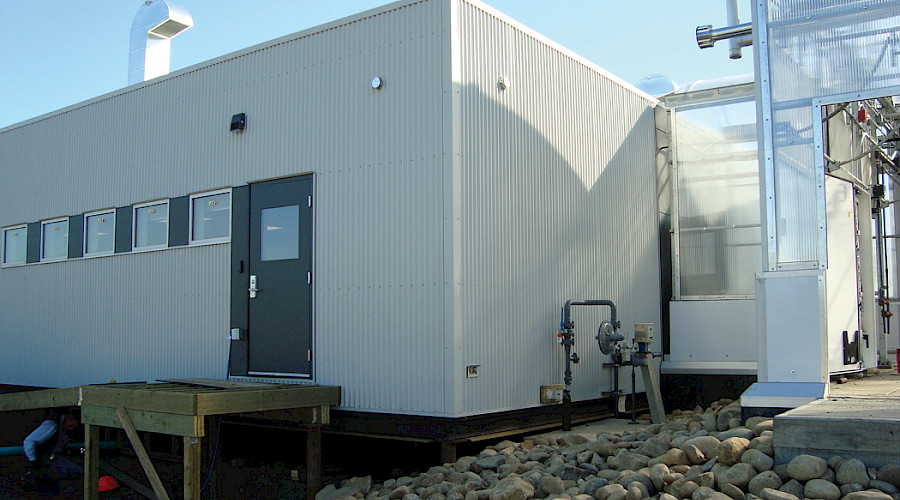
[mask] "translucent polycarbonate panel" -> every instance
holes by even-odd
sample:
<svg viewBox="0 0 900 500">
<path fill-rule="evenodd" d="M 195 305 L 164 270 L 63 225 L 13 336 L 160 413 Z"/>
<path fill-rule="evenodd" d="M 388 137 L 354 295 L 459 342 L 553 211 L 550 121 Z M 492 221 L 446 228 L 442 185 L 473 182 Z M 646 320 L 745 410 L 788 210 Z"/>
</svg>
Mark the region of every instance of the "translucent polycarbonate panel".
<svg viewBox="0 0 900 500">
<path fill-rule="evenodd" d="M 673 111 L 678 200 L 678 265 L 682 296 L 754 295 L 755 273 L 761 269 L 759 191 L 756 132 L 756 110 L 754 100 L 721 103 Z"/>
<path fill-rule="evenodd" d="M 192 225 L 191 242 L 201 242 L 209 240 L 227 239 L 230 235 L 231 219 L 231 196 L 229 192 L 193 197 L 192 202 Z"/>
<path fill-rule="evenodd" d="M 168 239 L 168 202 L 164 202 L 135 208 L 134 220 L 134 245 L 136 249 L 158 247 L 167 245 Z"/>
<path fill-rule="evenodd" d="M 85 255 L 93 255 L 111 253 L 114 251 L 115 238 L 115 212 L 111 211 L 97 214 L 85 216 L 85 241 L 84 245 Z"/>
<path fill-rule="evenodd" d="M 299 255 L 299 205 L 286 206 L 266 209 L 261 210 L 261 233 L 260 237 L 261 245 L 261 260 L 268 261 L 296 259 Z"/>
<path fill-rule="evenodd" d="M 51 222 L 47 222 L 42 225 L 41 260 L 48 260 L 63 259 L 67 257 L 68 251 L 68 219 Z"/>
<path fill-rule="evenodd" d="M 3 230 L 3 248 L 2 265 L 24 264 L 26 261 L 27 237 L 27 226 L 20 226 Z"/>
<path fill-rule="evenodd" d="M 900 23 L 900 0 L 859 0 L 855 1 L 811 0 L 800 2 L 784 0 L 769 0 L 767 16 L 768 57 L 771 94 L 775 177 L 773 181 L 776 207 L 777 260 L 779 264 L 794 262 L 814 262 L 825 257 L 818 254 L 819 225 L 817 199 L 821 197 L 821 189 L 817 188 L 813 139 L 812 99 L 855 92 L 872 91 L 900 85 L 900 66 L 897 55 L 900 48 L 897 27 Z"/>
</svg>

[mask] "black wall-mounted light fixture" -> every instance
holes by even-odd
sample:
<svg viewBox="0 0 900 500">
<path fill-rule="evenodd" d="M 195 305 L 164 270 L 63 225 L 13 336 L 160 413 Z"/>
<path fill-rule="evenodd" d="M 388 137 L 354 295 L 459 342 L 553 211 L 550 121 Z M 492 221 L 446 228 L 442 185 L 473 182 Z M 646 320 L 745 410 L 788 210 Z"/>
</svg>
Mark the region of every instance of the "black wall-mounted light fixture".
<svg viewBox="0 0 900 500">
<path fill-rule="evenodd" d="M 230 127 L 230 131 L 236 133 L 242 132 L 246 126 L 246 113 L 239 113 L 232 116 L 231 121 Z"/>
</svg>

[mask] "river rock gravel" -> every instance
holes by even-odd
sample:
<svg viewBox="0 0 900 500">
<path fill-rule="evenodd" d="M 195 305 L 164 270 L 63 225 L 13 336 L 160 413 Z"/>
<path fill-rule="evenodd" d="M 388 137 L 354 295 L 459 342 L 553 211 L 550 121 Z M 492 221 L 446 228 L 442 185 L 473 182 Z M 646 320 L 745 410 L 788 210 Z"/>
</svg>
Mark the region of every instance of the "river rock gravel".
<svg viewBox="0 0 900 500">
<path fill-rule="evenodd" d="M 786 464 L 775 465 L 772 419 L 756 417 L 740 422 L 741 408 L 737 402 L 721 399 L 705 409 L 672 412 L 665 424 L 650 425 L 644 431 L 583 435 L 576 432 L 535 436 L 516 442 L 507 440 L 486 448 L 476 456 L 459 458 L 455 463 L 432 467 L 420 473 L 373 483 L 371 477 L 353 478 L 338 485 L 328 485 L 316 495 L 316 500 L 523 500 L 533 499 L 592 500 L 675 500 L 679 499 L 702 500 L 799 500 L 803 498 L 826 500 L 900 500 L 900 464 L 891 464 L 879 469 L 867 468 L 860 460 L 799 455 Z"/>
</svg>

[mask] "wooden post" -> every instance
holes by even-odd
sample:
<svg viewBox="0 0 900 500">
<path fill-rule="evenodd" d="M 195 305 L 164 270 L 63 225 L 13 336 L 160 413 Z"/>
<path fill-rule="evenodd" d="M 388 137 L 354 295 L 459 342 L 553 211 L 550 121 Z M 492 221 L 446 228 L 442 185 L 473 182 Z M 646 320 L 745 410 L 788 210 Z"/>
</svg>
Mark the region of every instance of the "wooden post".
<svg viewBox="0 0 900 500">
<path fill-rule="evenodd" d="M 169 497 L 150 459 L 124 406 L 119 406 L 117 410 L 117 415 L 142 466 L 155 493 L 160 500 L 169 500 Z"/>
<path fill-rule="evenodd" d="M 199 500 L 201 487 L 201 442 L 199 437 L 184 437 L 184 500 Z"/>
<path fill-rule="evenodd" d="M 447 441 L 440 441 L 440 456 L 442 464 L 453 463 L 457 462 L 457 448 L 456 443 L 451 442 Z"/>
<path fill-rule="evenodd" d="M 314 500 L 316 495 L 321 488 L 321 468 L 322 464 L 321 457 L 321 425 L 311 425 L 307 427 L 306 456 L 307 478 L 307 500 Z"/>
<path fill-rule="evenodd" d="M 207 439 L 203 441 L 205 452 L 205 459 L 208 469 L 208 482 L 205 489 L 202 493 L 203 498 L 219 498 L 218 477 L 218 470 L 219 456 L 218 449 L 221 445 L 221 416 L 209 416 L 205 418 L 207 428 L 206 435 Z"/>
<path fill-rule="evenodd" d="M 94 425 L 85 424 L 85 440 L 84 473 L 84 498 L 87 500 L 99 500 L 99 494 L 99 427 Z"/>
</svg>

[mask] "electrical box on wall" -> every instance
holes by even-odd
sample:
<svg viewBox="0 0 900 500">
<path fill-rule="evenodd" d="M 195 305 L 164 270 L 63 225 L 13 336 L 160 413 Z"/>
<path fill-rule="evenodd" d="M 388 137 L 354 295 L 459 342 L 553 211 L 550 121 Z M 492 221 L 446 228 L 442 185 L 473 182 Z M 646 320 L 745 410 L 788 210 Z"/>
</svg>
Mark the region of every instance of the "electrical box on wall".
<svg viewBox="0 0 900 500">
<path fill-rule="evenodd" d="M 563 385 L 559 384 L 553 385 L 544 385 L 540 386 L 540 404 L 553 404 L 562 402 L 563 394 Z"/>
</svg>

